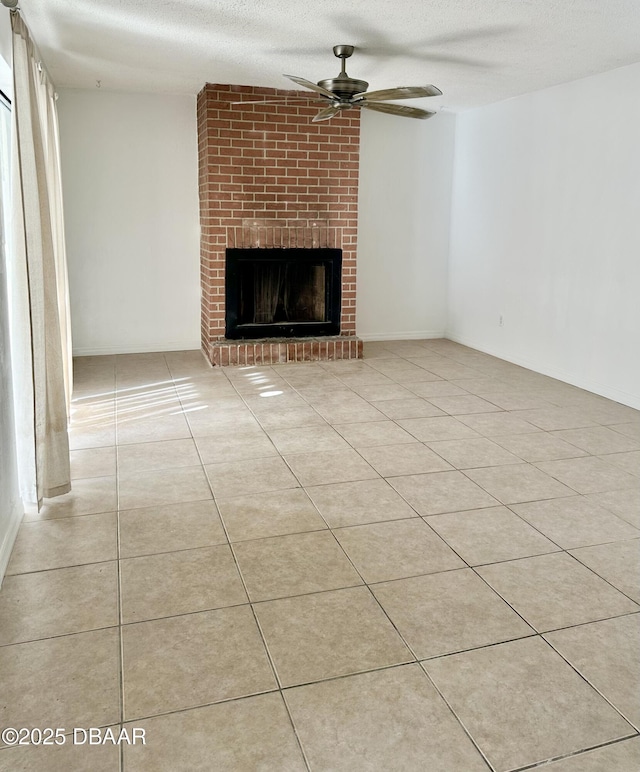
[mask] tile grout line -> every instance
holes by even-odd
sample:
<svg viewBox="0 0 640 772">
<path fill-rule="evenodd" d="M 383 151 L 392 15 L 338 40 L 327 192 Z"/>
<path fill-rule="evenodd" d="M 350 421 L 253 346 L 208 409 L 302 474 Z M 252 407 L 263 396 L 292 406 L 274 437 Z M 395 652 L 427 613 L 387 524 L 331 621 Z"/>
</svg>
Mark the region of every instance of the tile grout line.
<svg viewBox="0 0 640 772">
<path fill-rule="evenodd" d="M 217 511 L 233 558 L 237 573 L 242 584 L 254 622 L 263 645 L 275 682 L 277 689 L 286 712 L 299 749 L 307 769 L 310 772 L 311 768 L 303 746 L 286 701 L 283 696 L 281 683 L 270 651 L 265 637 L 254 608 L 252 604 L 250 595 L 235 552 L 232 542 L 230 541 L 228 531 L 222 515 L 218 507 L 216 496 L 210 481 L 205 471 L 205 476 L 207 480 L 213 501 Z M 204 466 L 200 452 L 196 443 L 196 447 L 204 472 Z"/>
<path fill-rule="evenodd" d="M 119 437 L 118 402 L 117 397 L 118 391 L 117 362 L 116 358 L 115 376 L 114 433 L 115 444 L 116 478 L 116 521 L 117 595 L 118 632 L 119 670 L 120 723 L 121 728 L 125 720 L 125 694 L 124 671 L 124 638 L 122 626 L 123 613 L 122 606 L 122 591 L 120 526 L 120 498 L 119 485 L 120 475 L 119 452 Z M 119 770 L 124 770 L 124 748 L 119 746 L 118 751 Z"/>
<path fill-rule="evenodd" d="M 554 757 L 528 765 L 510 769 L 506 772 L 527 772 L 545 767 L 554 762 L 575 758 L 587 753 L 604 748 L 610 747 L 634 738 L 639 735 L 631 735 L 609 741 L 583 749 Z"/>
<path fill-rule="evenodd" d="M 461 727 L 466 735 L 485 763 L 492 772 L 498 772 L 490 762 L 488 758 L 474 738 L 470 731 L 451 705 L 433 679 L 422 662 L 419 665 L 422 671 L 442 700 L 451 714 Z"/>
<path fill-rule="evenodd" d="M 354 570 L 358 575 L 367 589 L 370 595 L 373 599 L 376 604 L 397 634 L 413 657 L 415 663 L 420 665 L 420 661 L 418 659 L 414 650 L 410 647 L 408 643 L 395 624 L 374 593 L 371 588 L 355 565 L 346 551 L 342 545 L 336 537 L 331 528 L 329 528 L 329 532 L 330 532 L 334 540 L 351 565 Z M 422 666 L 421 668 L 422 672 L 424 672 L 432 683 L 442 698 L 455 719 L 463 729 L 469 738 L 473 745 L 478 751 L 485 762 L 489 767 L 492 771 L 494 769 L 490 764 L 488 760 L 469 732 L 464 724 L 461 719 L 449 704 L 444 698 L 444 697 L 433 683 L 431 679 Z M 430 529 L 435 536 L 437 538 L 445 544 L 447 544 L 438 534 L 425 523 Z M 465 565 L 469 567 L 467 563 L 458 555 Z M 416 510 L 407 502 L 408 505 L 418 514 Z M 263 635 L 263 637 L 266 647 L 266 640 Z M 362 672 L 371 672 L 371 668 L 367 671 Z M 322 518 L 322 515 L 319 511 L 319 513 Z M 522 620 L 526 623 L 527 625 L 526 620 Z M 404 664 L 411 664 L 409 663 L 401 663 Z M 354 450 L 358 451 L 354 447 Z M 410 519 L 415 519 L 413 518 L 407 518 Z"/>
<path fill-rule="evenodd" d="M 633 729 L 634 734 L 638 734 L 640 730 L 640 726 L 636 726 L 631 720 L 604 695 L 601 690 L 596 687 L 584 674 L 580 672 L 578 668 L 550 641 L 544 636 L 550 633 L 541 633 L 540 636 L 549 647 L 566 662 L 579 677 L 585 683 L 601 697 L 617 714 L 621 716 L 624 720 Z"/>
<path fill-rule="evenodd" d="M 372 597 L 374 601 L 396 633 L 405 646 L 407 650 L 414 659 L 414 662 L 418 662 L 415 653 L 408 644 L 405 639 L 400 633 L 400 632 L 380 603 L 360 572 L 356 567 L 346 551 L 334 534 L 332 529 L 320 511 L 315 505 L 315 504 L 306 491 L 305 486 L 301 485 L 302 488 L 309 499 L 314 506 L 316 510 L 327 526 L 330 534 L 337 545 L 363 583 L 363 585 L 359 585 L 366 587 L 370 597 Z M 287 706 L 287 711 L 297 737 L 299 735 L 292 716 L 289 710 L 289 707 L 283 694 L 284 701 Z M 260 628 L 261 634 L 263 638 L 264 644 L 268 652 L 268 645 L 256 614 L 256 622 Z M 281 456 L 296 477 L 295 472 L 294 472 L 281 454 Z M 300 739 L 298 740 L 304 756 L 304 751 Z M 281 687 L 281 694 L 282 692 L 282 686 L 278 676 L 276 676 Z M 308 761 L 305 754 L 305 760 L 310 769 Z M 246 406 L 251 410 L 250 406 L 245 401 Z M 338 590 L 327 590 L 327 592 L 334 592 Z M 362 672 L 371 672 L 371 669 L 367 670 Z M 276 668 L 274 664 L 274 673 Z M 341 590 L 345 588 L 337 588 Z M 269 653 L 270 658 L 271 660 L 271 655 Z"/>
<path fill-rule="evenodd" d="M 119 622 L 118 626 L 120 631 L 120 641 L 122 647 L 122 634 L 121 636 L 123 626 L 122 617 L 121 598 L 121 587 L 120 582 L 121 578 L 120 573 L 120 562 L 121 558 L 120 551 L 120 510 L 118 505 L 117 512 L 117 517 L 116 536 L 118 541 L 117 544 L 117 551 L 118 571 L 118 618 Z M 222 523 L 225 534 L 227 538 L 227 543 L 228 543 L 232 553 L 234 556 L 234 560 L 236 560 L 236 569 L 237 569 L 246 591 L 246 586 L 244 582 L 244 577 L 243 579 L 242 574 L 239 569 L 239 566 L 236 559 L 235 558 L 235 553 L 233 549 L 233 544 L 229 539 L 228 534 L 226 530 L 226 527 L 223 520 L 222 516 L 220 516 L 220 519 Z M 261 629 L 258 621 L 256 617 L 255 616 L 255 611 L 254 614 L 254 619 L 255 619 L 261 634 L 263 638 L 263 642 L 267 651 L 267 654 L 269 657 L 271 663 L 271 657 L 266 644 L 266 640 L 264 640 L 264 636 Z M 121 723 L 124 719 L 122 700 L 123 696 L 122 687 L 121 690 Z M 191 427 L 188 421 L 188 419 L 186 422 L 188 427 L 191 434 L 192 439 L 195 441 L 195 439 L 191 431 Z M 248 407 L 248 404 L 247 404 L 245 399 L 240 392 L 239 393 L 237 389 L 235 389 L 236 391 L 240 396 Z M 581 623 L 581 625 L 572 625 L 567 628 L 568 629 L 578 626 L 580 626 L 583 624 L 588 624 L 591 622 L 584 622 L 586 623 Z M 279 683 L 279 681 L 275 672 L 275 668 L 273 665 L 273 663 L 270 664 L 272 664 L 272 668 L 276 677 L 277 683 Z M 333 532 L 334 529 L 333 528 L 329 528 L 335 540 L 338 541 L 336 538 L 334 533 Z M 629 612 L 629 614 L 619 615 L 617 616 L 624 616 L 631 615 L 637 612 Z M 345 554 L 349 560 L 350 560 L 348 556 L 342 547 L 343 546 L 338 543 L 342 550 Z M 486 377 L 480 369 L 479 373 L 480 373 L 479 377 Z M 117 477 L 116 484 L 117 486 L 117 481 L 119 477 L 119 473 L 117 468 L 116 473 Z M 200 462 L 201 460 L 200 466 L 204 468 L 204 464 L 202 463 L 202 459 L 200 455 Z M 211 484 L 207 476 L 207 482 L 209 486 L 210 490 L 211 488 Z M 371 589 L 370 587 L 366 582 L 364 585 L 365 587 L 366 585 L 369 590 L 371 593 Z M 116 436 L 116 453 L 117 451 L 118 446 L 117 439 L 117 434 Z M 225 374 L 225 376 L 230 383 L 231 383 L 231 379 L 229 379 L 228 375 Z M 324 518 L 321 513 L 319 513 L 325 523 L 327 522 Z M 279 687 L 278 691 L 282 694 L 283 689 Z M 328 423 L 324 418 L 325 422 L 326 423 L 333 428 L 333 425 Z M 117 430 L 117 412 L 116 414 L 116 432 Z M 213 496 L 213 492 L 212 490 L 212 494 L 214 502 L 216 501 L 215 496 Z M 301 485 L 301 489 L 306 491 L 306 490 L 303 485 L 302 487 Z M 252 605 L 252 602 L 250 600 L 248 601 L 249 605 Z M 369 400 L 364 400 L 369 404 L 371 404 Z M 313 406 L 308 403 L 310 407 L 315 410 L 315 408 L 313 408 Z M 122 672 L 122 658 L 121 660 L 121 674 Z M 535 634 L 540 636 L 543 634 L 537 633 Z M 574 559 L 578 562 L 581 562 L 576 558 Z M 293 722 L 291 716 L 290 717 L 291 722 L 292 720 L 292 724 L 293 726 Z M 525 767 L 521 769 L 523 769 L 527 768 L 527 769 L 532 767 Z M 493 588 L 489 588 L 491 589 L 495 592 L 496 592 Z M 452 359 L 453 362 L 457 361 L 454 359 Z M 55 569 L 46 569 L 49 570 L 57 570 Z M 469 365 L 465 365 L 463 362 L 463 366 L 467 366 Z M 254 416 L 255 417 L 256 417 L 254 413 L 251 411 Z M 530 525 L 532 524 L 526 523 L 532 527 L 534 527 Z M 65 568 L 68 566 L 63 566 L 65 567 L 61 567 L 61 568 Z M 617 742 L 621 740 L 617 740 L 613 742 Z M 506 412 L 513 412 L 511 411 L 503 411 Z M 260 423 L 259 419 L 255 419 L 259 421 L 257 422 Z M 578 754 L 582 752 L 584 751 L 579 751 Z M 116 403 L 116 410 L 117 408 L 117 401 Z M 355 452 L 358 452 L 356 448 L 353 448 L 357 451 Z M 565 550 L 560 550 L 565 552 L 567 551 Z M 467 561 L 464 561 L 466 565 L 469 565 L 465 562 Z M 294 725 L 294 732 L 296 731 Z M 547 553 L 550 554 L 556 554 L 554 553 Z M 592 573 L 594 573 L 597 575 L 599 575 L 595 572 Z M 357 571 L 358 575 L 360 575 L 359 571 L 358 573 Z M 586 681 L 586 679 L 584 678 L 582 679 Z M 348 385 L 347 386 L 347 388 L 350 388 Z M 407 518 L 410 519 L 415 519 L 413 518 Z M 84 564 L 87 565 L 92 565 L 90 564 Z M 491 644 L 494 645 L 499 645 L 497 644 Z M 483 648 L 481 647 L 475 647 L 478 648 Z M 368 671 L 362 671 L 365 672 L 370 672 Z M 170 711 L 173 712 L 178 712 L 176 711 Z M 165 358 L 165 363 L 166 361 L 166 356 Z M 442 537 L 438 537 L 441 539 L 442 539 Z M 338 377 L 337 380 L 340 380 Z M 429 525 L 427 522 L 426 525 Z M 321 530 L 325 530 L 323 529 L 318 529 Z M 345 677 L 349 677 L 347 676 L 342 676 Z M 306 495 L 308 496 L 308 492 Z M 40 521 L 36 521 L 34 522 L 38 522 Z M 350 526 L 346 526 L 344 527 L 348 527 Z M 161 553 L 159 554 L 163 554 L 165 553 Z M 474 570 L 472 566 L 472 570 Z M 622 592 L 620 591 L 618 590 L 618 592 Z M 247 597 L 249 597 L 248 595 L 247 593 Z M 198 612 L 194 612 L 192 613 L 196 613 Z M 612 618 L 616 618 L 618 617 L 614 617 Z M 592 620 L 595 622 L 596 620 Z M 397 666 L 401 666 L 403 665 L 399 665 Z M 288 688 L 292 688 L 294 687 L 290 687 Z M 239 698 L 237 699 L 241 699 L 243 698 Z M 285 700 L 285 704 L 286 706 L 286 702 Z M 625 738 L 621 738 L 619 739 L 623 739 Z M 516 514 L 517 516 L 517 513 L 513 513 Z M 232 384 L 231 384 L 232 386 L 234 385 Z M 351 391 L 353 391 L 352 388 Z M 323 417 L 321 416 L 320 416 L 321 418 Z M 263 425 L 261 424 L 260 424 L 261 426 Z M 527 463 L 526 460 L 525 463 Z M 447 543 L 446 540 L 445 543 Z M 608 582 L 607 582 L 608 584 L 610 583 Z M 614 586 L 612 585 L 611 585 L 612 587 Z M 601 621 L 599 620 L 597 620 L 597 621 Z M 554 651 L 556 650 L 554 649 L 553 649 Z M 589 683 L 588 680 L 587 683 Z M 592 685 L 590 684 L 589 684 L 590 686 Z M 168 362 L 167 365 L 168 367 Z M 446 380 L 448 379 L 443 379 Z M 394 419 L 389 419 L 392 420 Z M 264 427 L 263 430 L 264 432 Z M 547 433 L 549 432 L 544 432 Z M 119 500 L 118 503 L 119 505 Z M 99 513 L 94 513 L 97 514 Z M 619 541 L 621 540 L 616 540 Z M 577 549 L 579 548 L 574 548 Z M 435 572 L 438 573 L 440 572 Z M 613 588 L 616 589 L 618 588 Z M 252 609 L 253 611 L 253 606 Z M 57 637 L 59 636 L 54 636 Z M 591 687 L 594 688 L 596 687 Z M 609 743 L 612 744 L 614 743 Z M 585 749 L 588 750 L 590 749 Z"/>
</svg>

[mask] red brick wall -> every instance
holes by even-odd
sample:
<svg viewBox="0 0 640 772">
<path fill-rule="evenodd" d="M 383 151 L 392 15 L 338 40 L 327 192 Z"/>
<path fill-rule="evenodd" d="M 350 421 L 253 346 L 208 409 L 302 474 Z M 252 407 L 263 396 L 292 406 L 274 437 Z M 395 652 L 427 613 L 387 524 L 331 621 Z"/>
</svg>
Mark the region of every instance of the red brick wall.
<svg viewBox="0 0 640 772">
<path fill-rule="evenodd" d="M 224 282 L 225 248 L 236 246 L 331 246 L 343 249 L 343 267 L 341 335 L 355 336 L 355 298 L 358 176 L 360 110 L 345 111 L 329 121 L 312 123 L 311 119 L 324 104 L 292 101 L 287 104 L 253 105 L 231 105 L 235 101 L 257 100 L 302 93 L 254 87 L 207 84 L 198 96 L 197 105 L 201 239 L 202 327 L 203 348 L 210 354 L 210 343 L 224 339 Z"/>
</svg>

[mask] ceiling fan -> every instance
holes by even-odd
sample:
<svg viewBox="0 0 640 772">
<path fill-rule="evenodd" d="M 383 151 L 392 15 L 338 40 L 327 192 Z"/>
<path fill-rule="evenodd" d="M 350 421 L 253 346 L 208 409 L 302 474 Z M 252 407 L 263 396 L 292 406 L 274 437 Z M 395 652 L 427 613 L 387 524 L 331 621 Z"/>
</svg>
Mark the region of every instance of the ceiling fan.
<svg viewBox="0 0 640 772">
<path fill-rule="evenodd" d="M 428 119 L 437 113 L 410 106 L 391 104 L 383 100 L 394 100 L 438 96 L 443 93 L 433 85 L 410 87 L 399 87 L 367 92 L 369 84 L 362 80 L 351 78 L 346 71 L 346 59 L 353 54 L 355 47 L 351 45 L 337 45 L 332 48 L 334 55 L 341 60 L 341 72 L 334 78 L 321 80 L 316 83 L 300 77 L 289 75 L 284 75 L 298 85 L 315 92 L 316 96 L 310 96 L 305 98 L 321 100 L 329 103 L 311 121 L 316 122 L 328 120 L 345 110 L 356 108 L 364 108 L 379 112 L 419 119 Z M 267 100 L 259 103 L 267 103 L 281 100 Z M 292 97 L 283 97 L 281 101 L 286 101 Z"/>
</svg>

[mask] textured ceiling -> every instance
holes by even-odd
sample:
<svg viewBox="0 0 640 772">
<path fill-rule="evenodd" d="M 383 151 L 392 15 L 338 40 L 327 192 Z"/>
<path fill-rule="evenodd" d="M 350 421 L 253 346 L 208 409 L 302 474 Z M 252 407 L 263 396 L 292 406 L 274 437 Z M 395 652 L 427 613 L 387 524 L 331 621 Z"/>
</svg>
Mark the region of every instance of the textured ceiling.
<svg viewBox="0 0 640 772">
<path fill-rule="evenodd" d="M 443 97 L 416 102 L 424 106 L 463 110 L 640 61 L 640 0 L 363 0 L 307 2 L 287 0 L 28 0 L 21 0 L 22 11 L 55 83 L 60 87 L 94 88 L 99 80 L 103 89 L 197 94 L 205 82 L 253 85 L 288 88 L 283 72 L 315 80 L 336 76 L 340 67 L 330 48 L 341 42 L 357 46 L 347 68 L 350 75 L 369 81 L 371 89 L 432 83 L 444 91 Z"/>
</svg>

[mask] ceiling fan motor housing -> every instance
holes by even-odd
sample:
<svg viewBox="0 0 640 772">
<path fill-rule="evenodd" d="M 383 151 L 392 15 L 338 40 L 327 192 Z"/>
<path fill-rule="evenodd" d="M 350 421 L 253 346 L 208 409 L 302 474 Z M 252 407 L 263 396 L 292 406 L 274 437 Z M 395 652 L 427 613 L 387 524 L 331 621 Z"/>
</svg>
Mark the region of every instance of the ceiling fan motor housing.
<svg viewBox="0 0 640 772">
<path fill-rule="evenodd" d="M 343 76 L 340 75 L 335 78 L 318 81 L 318 85 L 334 94 L 340 100 L 349 100 L 353 95 L 367 91 L 369 83 L 365 81 L 351 78 L 345 75 Z"/>
</svg>

